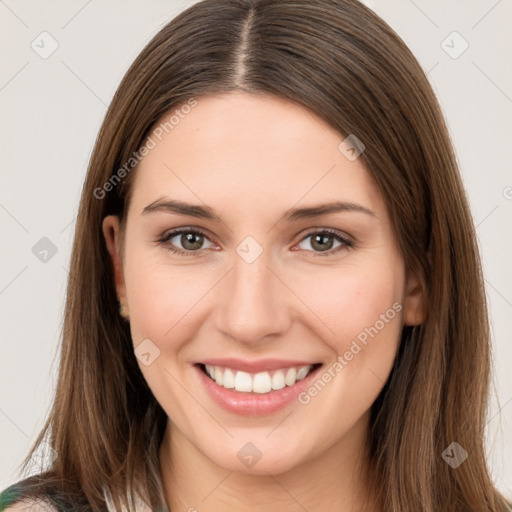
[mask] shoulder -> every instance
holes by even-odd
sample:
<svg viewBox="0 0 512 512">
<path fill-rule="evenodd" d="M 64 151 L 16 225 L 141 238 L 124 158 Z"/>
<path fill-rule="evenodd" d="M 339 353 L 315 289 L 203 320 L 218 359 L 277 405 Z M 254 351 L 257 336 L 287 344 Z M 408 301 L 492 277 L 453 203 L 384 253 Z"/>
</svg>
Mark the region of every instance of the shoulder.
<svg viewBox="0 0 512 512">
<path fill-rule="evenodd" d="M 57 512 L 58 509 L 54 506 L 45 501 L 38 499 L 24 499 L 20 501 L 17 501 L 11 505 L 8 505 L 7 508 L 1 508 L 0 510 L 7 512 Z"/>
<path fill-rule="evenodd" d="M 34 476 L 15 483 L 0 492 L 0 512 L 19 512 L 23 511 L 30 512 L 56 512 L 59 510 L 52 504 L 50 499 L 44 499 L 33 492 L 35 488 L 34 483 L 36 480 Z"/>
</svg>

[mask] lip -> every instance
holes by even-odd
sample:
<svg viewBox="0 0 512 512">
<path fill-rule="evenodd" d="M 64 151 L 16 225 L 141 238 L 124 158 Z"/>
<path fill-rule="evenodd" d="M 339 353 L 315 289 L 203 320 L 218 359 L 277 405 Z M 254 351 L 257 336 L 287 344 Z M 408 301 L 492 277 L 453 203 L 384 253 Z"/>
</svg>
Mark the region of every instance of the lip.
<svg viewBox="0 0 512 512">
<path fill-rule="evenodd" d="M 214 358 L 200 361 L 199 364 L 222 367 L 251 373 L 255 373 L 275 370 L 293 367 L 300 367 L 318 364 L 316 362 L 292 360 L 276 359 L 264 359 L 257 361 L 251 361 L 235 358 Z"/>
<path fill-rule="evenodd" d="M 264 394 L 233 391 L 220 386 L 205 373 L 201 362 L 192 366 L 197 374 L 203 387 L 214 402 L 230 412 L 244 416 L 262 416 L 271 414 L 286 407 L 296 400 L 298 395 L 311 385 L 311 381 L 322 367 L 323 365 L 318 363 L 316 367 L 303 379 L 290 386 Z"/>
</svg>

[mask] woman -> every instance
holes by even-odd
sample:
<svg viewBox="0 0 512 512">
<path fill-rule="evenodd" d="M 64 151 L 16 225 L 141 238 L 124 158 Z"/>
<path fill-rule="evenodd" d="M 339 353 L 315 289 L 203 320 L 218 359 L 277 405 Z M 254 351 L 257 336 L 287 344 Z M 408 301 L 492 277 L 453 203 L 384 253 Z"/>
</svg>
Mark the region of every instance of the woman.
<svg viewBox="0 0 512 512">
<path fill-rule="evenodd" d="M 206 0 L 190 7 L 164 27 L 138 56 L 121 83 L 99 133 L 82 194 L 71 263 L 58 385 L 50 416 L 32 451 L 47 440 L 56 454 L 49 469 L 4 491 L 3 508 L 21 511 L 32 499 L 41 510 L 241 510 L 506 511 L 510 506 L 494 487 L 486 465 L 483 440 L 489 371 L 489 334 L 483 282 L 472 220 L 443 117 L 424 72 L 400 38 L 371 11 L 354 0 L 277 1 L 261 0 Z"/>
</svg>

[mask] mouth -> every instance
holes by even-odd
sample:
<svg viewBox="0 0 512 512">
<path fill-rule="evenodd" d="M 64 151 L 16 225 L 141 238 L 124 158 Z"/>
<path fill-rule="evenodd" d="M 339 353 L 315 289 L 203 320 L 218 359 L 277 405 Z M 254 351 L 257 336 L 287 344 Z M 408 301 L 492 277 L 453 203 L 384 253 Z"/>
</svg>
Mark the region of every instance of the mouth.
<svg viewBox="0 0 512 512">
<path fill-rule="evenodd" d="M 205 393 L 205 400 L 210 400 L 228 412 L 240 416 L 246 416 L 250 417 L 270 415 L 294 404 L 304 406 L 297 398 L 310 386 L 323 367 L 324 363 L 314 363 L 310 360 L 274 358 L 251 360 L 229 357 L 204 359 L 192 365 L 197 381 L 198 389 Z"/>
<path fill-rule="evenodd" d="M 255 395 L 264 395 L 271 394 L 285 388 L 291 388 L 314 373 L 323 363 L 318 363 L 277 368 L 270 371 L 250 372 L 222 366 L 198 363 L 196 365 L 208 379 L 214 382 L 220 387 L 233 392 Z"/>
</svg>

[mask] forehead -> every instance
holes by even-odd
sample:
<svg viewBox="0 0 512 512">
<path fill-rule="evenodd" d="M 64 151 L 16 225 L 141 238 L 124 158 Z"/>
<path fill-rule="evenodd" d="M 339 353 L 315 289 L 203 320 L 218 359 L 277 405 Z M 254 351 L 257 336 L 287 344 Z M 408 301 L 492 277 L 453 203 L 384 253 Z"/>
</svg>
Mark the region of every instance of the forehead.
<svg viewBox="0 0 512 512">
<path fill-rule="evenodd" d="M 155 144 L 138 166 L 133 186 L 132 202 L 139 211 L 148 203 L 165 195 L 197 203 L 199 199 L 219 211 L 229 206 L 233 213 L 246 214 L 250 211 L 256 213 L 263 208 L 267 214 L 274 205 L 280 210 L 295 204 L 331 200 L 344 200 L 361 203 L 376 212 L 383 209 L 382 199 L 361 158 L 350 161 L 338 148 L 345 137 L 308 109 L 283 98 L 237 93 L 199 98 L 195 106 L 174 116 L 172 125 L 169 120 L 178 107 L 165 115 L 154 128 L 151 137 Z"/>
</svg>

